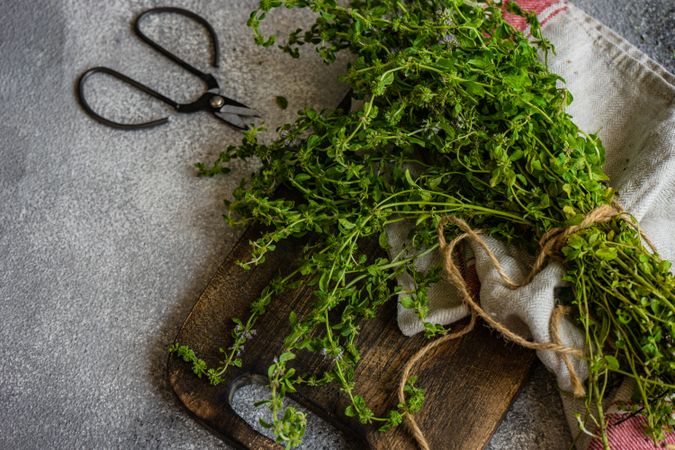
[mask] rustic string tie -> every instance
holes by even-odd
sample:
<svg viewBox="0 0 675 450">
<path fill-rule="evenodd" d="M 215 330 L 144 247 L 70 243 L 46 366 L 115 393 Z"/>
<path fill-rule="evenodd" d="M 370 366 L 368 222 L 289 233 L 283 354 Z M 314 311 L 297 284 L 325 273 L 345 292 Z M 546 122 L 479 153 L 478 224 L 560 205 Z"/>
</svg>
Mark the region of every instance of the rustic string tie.
<svg viewBox="0 0 675 450">
<path fill-rule="evenodd" d="M 584 356 L 583 350 L 563 345 L 560 335 L 560 327 L 565 314 L 569 313 L 571 308 L 560 305 L 555 307 L 549 323 L 552 342 L 544 343 L 532 342 L 515 333 L 497 321 L 482 308 L 469 287 L 453 255 L 457 245 L 468 238 L 484 250 L 505 286 L 514 290 L 529 284 L 545 265 L 548 258 L 557 257 L 569 237 L 575 233 L 596 224 L 605 223 L 617 218 L 622 220 L 637 231 L 648 246 L 656 253 L 654 245 L 638 226 L 635 220 L 617 204 L 613 203 L 600 206 L 587 214 L 579 224 L 563 228 L 554 228 L 545 233 L 539 240 L 539 251 L 529 273 L 522 282 L 516 282 L 508 275 L 482 237 L 480 230 L 474 230 L 462 219 L 452 216 L 448 216 L 442 219 L 437 227 L 439 247 L 442 256 L 444 272 L 459 292 L 470 311 L 470 320 L 466 326 L 458 331 L 443 336 L 425 345 L 410 358 L 404 367 L 399 385 L 398 394 L 399 401 L 403 403 L 405 399 L 404 389 L 414 366 L 429 352 L 441 344 L 468 334 L 475 326 L 477 316 L 481 317 L 488 325 L 499 332 L 503 337 L 523 347 L 535 350 L 552 351 L 559 354 L 568 371 L 574 395 L 581 398 L 585 393 L 583 383 L 578 375 L 570 358 L 572 356 L 582 360 Z M 430 446 L 412 414 L 406 413 L 406 425 L 421 449 L 429 450 Z M 449 243 L 445 239 L 444 229 L 449 222 L 455 225 L 463 232 Z"/>
</svg>

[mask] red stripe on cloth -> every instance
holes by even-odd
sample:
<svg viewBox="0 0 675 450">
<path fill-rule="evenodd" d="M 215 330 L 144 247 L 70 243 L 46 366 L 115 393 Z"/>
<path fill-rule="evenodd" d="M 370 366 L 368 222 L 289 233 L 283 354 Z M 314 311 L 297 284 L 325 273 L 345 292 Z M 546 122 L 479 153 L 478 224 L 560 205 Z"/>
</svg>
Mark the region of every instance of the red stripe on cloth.
<svg viewBox="0 0 675 450">
<path fill-rule="evenodd" d="M 562 0 L 515 0 L 518 5 L 523 9 L 527 11 L 533 12 L 538 15 L 543 11 L 551 6 L 556 3 L 558 3 Z"/>
<path fill-rule="evenodd" d="M 557 4 L 562 5 L 561 11 L 566 9 L 566 0 L 514 0 L 523 10 L 532 12 L 539 16 L 543 12 L 547 9 L 552 7 Z M 517 29 L 523 32 L 528 26 L 524 18 L 507 12 L 505 12 L 503 17 Z M 547 17 L 547 19 L 553 18 L 553 14 Z M 509 2 L 506 0 L 505 4 Z"/>
<path fill-rule="evenodd" d="M 556 16 L 561 13 L 567 11 L 568 11 L 569 7 L 565 4 L 566 5 L 562 7 L 557 9 L 547 16 L 545 19 L 541 20 L 541 25 L 543 26 Z"/>
<path fill-rule="evenodd" d="M 650 438 L 644 433 L 644 424 L 646 420 L 643 416 L 637 415 L 633 416 L 629 413 L 611 413 L 607 414 L 608 424 L 608 428 L 607 432 L 609 444 L 612 449 L 623 450 L 655 450 L 662 449 L 669 444 L 675 444 L 675 432 L 667 433 L 666 438 L 662 445 L 658 446 L 654 444 Z M 603 446 L 601 440 L 595 438 L 589 445 L 588 450 L 602 450 Z"/>
</svg>

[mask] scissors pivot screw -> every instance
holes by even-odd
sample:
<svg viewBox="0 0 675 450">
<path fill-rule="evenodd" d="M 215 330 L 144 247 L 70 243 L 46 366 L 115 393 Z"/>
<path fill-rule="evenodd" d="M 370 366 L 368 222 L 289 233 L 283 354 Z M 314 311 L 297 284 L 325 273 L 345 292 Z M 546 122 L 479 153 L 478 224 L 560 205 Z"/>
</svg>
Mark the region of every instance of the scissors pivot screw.
<svg viewBox="0 0 675 450">
<path fill-rule="evenodd" d="M 210 101 L 210 105 L 214 108 L 220 108 L 224 106 L 225 102 L 224 98 L 220 96 L 213 96 Z"/>
</svg>

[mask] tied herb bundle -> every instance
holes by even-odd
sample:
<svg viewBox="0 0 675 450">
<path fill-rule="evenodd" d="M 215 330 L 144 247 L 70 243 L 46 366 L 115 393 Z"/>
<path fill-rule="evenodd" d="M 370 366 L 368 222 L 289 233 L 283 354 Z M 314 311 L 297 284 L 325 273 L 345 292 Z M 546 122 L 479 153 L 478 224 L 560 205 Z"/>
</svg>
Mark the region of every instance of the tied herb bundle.
<svg viewBox="0 0 675 450">
<path fill-rule="evenodd" d="M 314 287 L 314 302 L 308 314 L 289 316 L 292 329 L 268 371 L 271 396 L 266 402 L 273 414 L 272 428 L 278 441 L 290 447 L 300 444 L 306 422 L 303 413 L 283 405 L 283 398 L 302 384 L 314 386 L 337 382 L 351 403 L 344 413 L 386 430 L 401 423 L 405 415 L 421 409 L 424 393 L 411 379 L 406 386 L 407 400 L 382 416 L 376 416 L 359 394 L 353 374 L 361 356 L 355 342 L 363 321 L 373 317 L 380 306 L 396 299 L 402 290 L 394 281 L 405 271 L 414 276 L 417 291 L 401 298 L 424 321 L 428 311 L 426 288 L 441 277 L 440 269 L 421 274 L 414 267 L 416 257 L 439 250 L 436 228 L 447 215 L 462 217 L 475 229 L 536 252 L 536 240 L 551 229 L 577 225 L 591 212 L 616 200 L 603 171 L 604 149 L 596 136 L 581 132 L 564 109 L 573 98 L 536 54 L 552 50 L 534 16 L 509 3 L 508 10 L 525 17 L 530 25 L 530 41 L 504 20 L 502 4 L 464 0 L 355 0 L 263 0 L 248 20 L 258 44 L 271 47 L 276 41 L 259 29 L 269 11 L 278 7 L 311 8 L 318 17 L 310 29 L 294 31 L 280 48 L 298 58 L 300 45 L 313 45 L 325 62 L 332 63 L 340 50 L 354 55 L 343 78 L 363 105 L 357 112 L 304 110 L 293 123 L 280 127 L 278 139 L 266 144 L 258 140 L 259 129 L 248 130 L 241 145 L 228 147 L 212 165 L 197 164 L 203 176 L 226 172 L 229 160 L 256 157 L 262 164 L 254 175 L 233 192 L 234 200 L 227 203 L 232 224 L 265 226 L 267 231 L 253 243 L 251 260 L 241 262 L 243 268 L 261 264 L 278 243 L 289 238 L 307 237 L 299 263 L 290 273 L 273 281 L 253 304 L 247 319 L 237 320 L 222 364 L 211 369 L 186 346 L 176 343 L 170 349 L 191 364 L 195 373 L 217 384 L 228 367 L 241 365 L 243 346 L 253 333 L 256 320 L 270 308 L 278 294 L 305 284 Z M 619 376 L 634 379 L 640 412 L 646 417 L 647 430 L 656 441 L 673 426 L 672 399 L 675 392 L 675 282 L 669 263 L 645 248 L 635 224 L 619 215 L 602 223 L 596 223 L 569 236 L 558 255 L 563 261 L 570 286 L 561 298 L 574 308 L 573 318 L 586 335 L 585 356 L 590 370 L 585 393 L 590 421 L 608 447 L 602 399 Z M 386 226 L 403 220 L 414 224 L 409 239 L 417 254 L 402 253 L 386 258 L 368 255 L 364 249 L 374 240 L 387 249 Z M 321 352 L 332 359 L 332 368 L 320 374 L 297 374 L 291 363 L 298 352 Z M 448 329 L 428 322 L 424 326 L 429 337 L 447 333 Z M 445 234 L 459 231 L 448 227 Z"/>
</svg>

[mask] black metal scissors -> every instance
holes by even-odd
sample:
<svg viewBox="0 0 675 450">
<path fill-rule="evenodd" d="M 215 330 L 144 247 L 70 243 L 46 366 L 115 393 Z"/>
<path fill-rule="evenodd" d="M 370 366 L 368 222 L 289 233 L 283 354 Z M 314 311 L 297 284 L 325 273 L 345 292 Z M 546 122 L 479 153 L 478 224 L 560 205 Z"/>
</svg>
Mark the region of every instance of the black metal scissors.
<svg viewBox="0 0 675 450">
<path fill-rule="evenodd" d="M 128 130 L 148 128 L 165 124 L 170 120 L 166 117 L 141 123 L 125 124 L 106 119 L 94 111 L 84 98 L 84 84 L 89 77 L 96 73 L 104 73 L 116 78 L 157 99 L 171 106 L 179 113 L 191 113 L 199 111 L 208 111 L 215 117 L 225 123 L 237 129 L 246 130 L 253 118 L 259 117 L 254 111 L 243 104 L 221 94 L 219 85 L 215 77 L 211 74 L 204 73 L 173 54 L 143 33 L 140 27 L 140 22 L 145 16 L 158 13 L 172 13 L 181 15 L 190 19 L 203 26 L 208 33 L 211 43 L 212 52 L 211 67 L 218 67 L 219 48 L 216 34 L 213 28 L 205 19 L 190 11 L 181 8 L 171 7 L 157 7 L 143 12 L 135 19 L 133 27 L 134 31 L 139 38 L 167 58 L 201 79 L 206 84 L 206 92 L 194 102 L 184 104 L 176 102 L 143 84 L 107 67 L 95 67 L 88 70 L 79 77 L 77 90 L 79 102 L 83 109 L 94 119 L 100 123 L 111 127 Z"/>
</svg>

